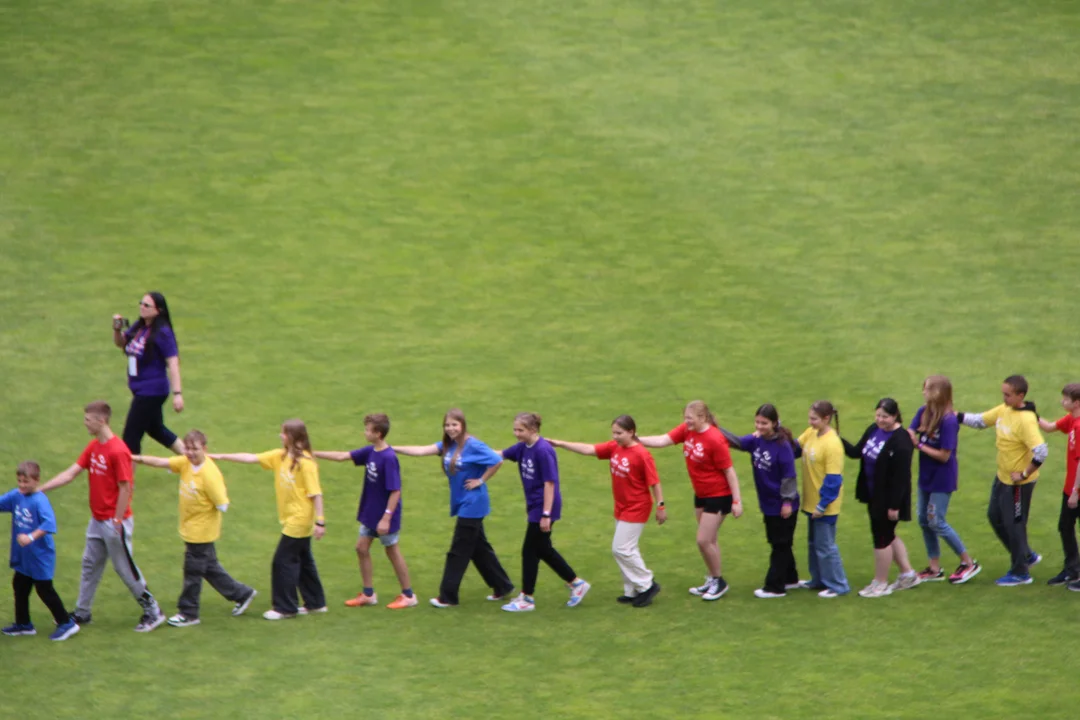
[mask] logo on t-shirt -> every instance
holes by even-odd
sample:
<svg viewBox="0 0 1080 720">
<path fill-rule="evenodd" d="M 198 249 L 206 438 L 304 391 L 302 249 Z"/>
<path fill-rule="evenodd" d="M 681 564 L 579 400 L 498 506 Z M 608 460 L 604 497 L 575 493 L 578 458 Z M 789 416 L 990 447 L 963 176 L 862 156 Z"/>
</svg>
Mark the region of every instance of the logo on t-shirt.
<svg viewBox="0 0 1080 720">
<path fill-rule="evenodd" d="M 366 470 L 367 478 L 368 482 L 376 482 L 378 479 L 378 472 L 377 465 L 374 461 L 370 461 L 366 466 Z"/>
<path fill-rule="evenodd" d="M 629 458 L 625 457 L 620 458 L 618 455 L 613 455 L 610 462 L 612 473 L 621 477 L 628 477 L 630 470 L 630 462 Z"/>
<path fill-rule="evenodd" d="M 522 465 L 522 470 L 527 479 L 533 479 L 535 472 L 535 467 L 532 459 L 526 459 Z"/>
<path fill-rule="evenodd" d="M 28 530 L 33 527 L 33 515 L 30 508 L 22 507 L 17 510 L 13 515 L 14 524 L 19 528 Z"/>
<path fill-rule="evenodd" d="M 699 442 L 687 441 L 689 442 L 684 443 L 684 456 L 698 462 L 703 462 L 705 457 L 703 444 Z"/>
<path fill-rule="evenodd" d="M 106 456 L 102 454 L 91 454 L 90 461 L 90 473 L 106 475 L 108 471 L 108 466 Z"/>
<path fill-rule="evenodd" d="M 873 460 L 877 459 L 887 440 L 883 439 L 882 440 L 875 442 L 872 438 L 868 440 L 863 452 L 863 456 L 868 459 Z"/>
<path fill-rule="evenodd" d="M 196 482 L 193 480 L 186 483 L 180 482 L 180 491 L 192 499 L 198 498 L 199 494 Z"/>
<path fill-rule="evenodd" d="M 284 485 L 291 486 L 295 486 L 295 474 L 286 468 L 284 464 L 280 467 L 279 478 Z"/>
<path fill-rule="evenodd" d="M 754 467 L 764 471 L 770 471 L 773 459 L 768 451 L 757 448 L 752 455 Z"/>
</svg>

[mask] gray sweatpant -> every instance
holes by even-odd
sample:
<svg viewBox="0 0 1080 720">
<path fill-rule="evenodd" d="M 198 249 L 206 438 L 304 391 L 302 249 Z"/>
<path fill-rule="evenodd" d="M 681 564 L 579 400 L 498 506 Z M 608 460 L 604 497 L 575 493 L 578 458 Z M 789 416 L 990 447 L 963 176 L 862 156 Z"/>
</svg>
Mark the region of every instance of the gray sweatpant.
<svg viewBox="0 0 1080 720">
<path fill-rule="evenodd" d="M 110 560 L 116 572 L 134 597 L 145 610 L 155 603 L 147 591 L 147 585 L 133 558 L 132 551 L 133 517 L 123 520 L 120 533 L 115 530 L 111 521 L 98 520 L 92 517 L 89 522 L 86 533 L 86 543 L 82 560 L 82 572 L 76 610 L 79 615 L 85 616 L 90 614 L 95 594 L 105 568 L 106 561 Z"/>
</svg>

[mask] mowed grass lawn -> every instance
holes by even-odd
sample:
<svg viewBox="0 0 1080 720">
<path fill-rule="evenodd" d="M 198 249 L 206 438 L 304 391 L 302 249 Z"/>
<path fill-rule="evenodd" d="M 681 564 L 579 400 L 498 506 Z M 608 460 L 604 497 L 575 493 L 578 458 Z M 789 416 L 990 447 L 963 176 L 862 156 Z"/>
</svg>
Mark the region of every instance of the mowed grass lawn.
<svg viewBox="0 0 1080 720">
<path fill-rule="evenodd" d="M 796 430 L 812 400 L 829 397 L 840 409 L 844 435 L 857 439 L 880 396 L 895 396 L 909 419 L 925 374 L 950 374 L 960 410 L 993 407 L 1006 374 L 1026 373 L 1043 414 L 1055 416 L 1060 386 L 1079 379 L 1076 286 L 1080 273 L 1079 12 L 1072 2 L 979 0 L 973 3 L 577 1 L 158 2 L 2 0 L 0 7 L 0 460 L 12 488 L 17 461 L 35 457 L 50 476 L 73 462 L 86 441 L 80 409 L 91 398 L 110 399 L 120 428 L 128 405 L 122 356 L 110 345 L 110 313 L 134 314 L 142 292 L 160 288 L 170 300 L 180 341 L 187 411 L 168 420 L 175 430 L 204 429 L 217 452 L 273 449 L 282 419 L 304 417 L 318 449 L 359 447 L 364 413 L 389 412 L 395 444 L 434 443 L 446 408 L 464 407 L 471 431 L 495 447 L 509 446 L 514 413 L 539 411 L 549 437 L 602 442 L 614 415 L 632 413 L 646 434 L 670 430 L 688 399 L 705 398 L 727 427 L 748 432 L 758 403 L 773 401 Z M 359 471 L 323 463 L 329 533 L 315 551 L 331 606 L 329 615 L 268 624 L 269 567 L 278 532 L 270 476 L 252 467 L 225 466 L 232 502 L 218 550 L 227 568 L 263 594 L 242 619 L 207 587 L 201 627 L 136 635 L 137 607 L 110 570 L 97 596 L 93 624 L 67 643 L 0 637 L 1 716 L 288 717 L 1071 717 L 1080 596 L 1043 585 L 1063 560 L 1056 531 L 1065 440 L 1055 436 L 1031 517 L 1032 544 L 1046 556 L 1032 587 L 994 588 L 1008 561 L 984 519 L 993 465 L 993 435 L 961 431 L 961 486 L 949 516 L 985 569 L 970 585 L 931 585 L 875 602 L 852 596 L 826 602 L 806 592 L 768 603 L 752 597 L 766 570 L 768 550 L 745 456 L 737 459 L 748 511 L 720 533 L 730 594 L 712 604 L 688 596 L 704 570 L 695 545 L 691 490 L 677 449 L 655 452 L 672 514 L 667 525 L 646 529 L 642 552 L 665 590 L 647 611 L 614 604 L 622 584 L 610 555 L 611 499 L 604 463 L 562 455 L 565 519 L 555 527 L 556 545 L 595 589 L 572 611 L 556 576 L 542 568 L 534 614 L 501 614 L 471 570 L 458 609 L 348 610 L 340 603 L 360 589 L 353 550 Z M 402 545 L 422 601 L 435 594 L 452 528 L 444 480 L 435 461 L 404 459 L 405 523 Z M 170 612 L 182 581 L 173 478 L 140 468 L 136 494 L 136 559 Z M 87 512 L 84 480 L 51 495 L 59 517 L 57 588 L 74 605 Z M 516 582 L 525 515 L 515 467 L 495 477 L 489 535 Z M 852 497 L 857 466 L 849 462 L 839 545 L 854 589 L 870 581 L 872 553 L 865 513 Z M 376 550 L 376 586 L 383 605 L 396 594 L 390 566 Z M 900 531 L 920 568 L 926 555 L 914 524 Z M 40 630 L 52 625 L 37 599 L 31 609 Z M 799 526 L 798 556 L 805 571 L 805 525 Z"/>
</svg>

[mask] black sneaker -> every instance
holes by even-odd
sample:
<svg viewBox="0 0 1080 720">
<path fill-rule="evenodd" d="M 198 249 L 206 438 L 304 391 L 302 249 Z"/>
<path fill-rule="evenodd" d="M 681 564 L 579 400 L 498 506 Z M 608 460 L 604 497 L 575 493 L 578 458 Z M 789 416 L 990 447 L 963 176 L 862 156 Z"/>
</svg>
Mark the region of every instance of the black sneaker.
<svg viewBox="0 0 1080 720">
<path fill-rule="evenodd" d="M 654 580 L 650 587 L 644 592 L 640 594 L 633 599 L 632 604 L 635 608 L 645 607 L 651 604 L 653 600 L 660 591 L 662 587 L 658 584 Z"/>
<path fill-rule="evenodd" d="M 91 614 L 81 615 L 76 612 L 70 612 L 69 619 L 81 627 L 91 624 L 92 618 Z"/>
<path fill-rule="evenodd" d="M 616 602 L 623 604 L 632 604 L 636 598 L 629 596 L 625 595 L 621 595 L 616 598 Z"/>
<path fill-rule="evenodd" d="M 1078 577 L 1067 570 L 1064 570 L 1047 581 L 1047 585 L 1054 586 L 1066 585 L 1073 582 L 1077 581 Z"/>
</svg>

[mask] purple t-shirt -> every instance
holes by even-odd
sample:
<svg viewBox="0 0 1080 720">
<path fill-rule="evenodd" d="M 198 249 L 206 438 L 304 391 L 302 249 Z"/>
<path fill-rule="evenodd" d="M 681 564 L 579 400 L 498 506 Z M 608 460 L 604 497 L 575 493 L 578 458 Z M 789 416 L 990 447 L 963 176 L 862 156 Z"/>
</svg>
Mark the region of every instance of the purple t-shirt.
<svg viewBox="0 0 1080 720">
<path fill-rule="evenodd" d="M 948 413 L 943 418 L 937 429 L 932 434 L 920 433 L 918 441 L 931 448 L 952 450 L 949 460 L 943 463 L 919 451 L 919 469 L 918 486 L 920 490 L 929 493 L 939 492 L 946 493 L 956 492 L 958 485 L 958 461 L 957 456 L 959 424 L 955 413 Z M 918 432 L 925 406 L 919 408 L 910 426 L 913 431 Z"/>
<path fill-rule="evenodd" d="M 172 328 L 168 326 L 164 326 L 159 329 L 154 337 L 152 347 L 147 348 L 147 341 L 150 335 L 150 328 L 142 328 L 137 331 L 129 328 L 123 335 L 126 341 L 124 352 L 128 359 L 128 385 L 133 394 L 141 396 L 166 396 L 171 392 L 167 372 L 166 358 L 178 356 L 177 344 Z M 132 372 L 132 357 L 135 361 L 134 374 Z"/>
<path fill-rule="evenodd" d="M 876 427 L 867 440 L 862 451 L 862 460 L 868 483 L 868 489 L 872 495 L 873 491 L 874 475 L 878 458 L 884 446 L 895 431 L 885 431 L 878 427 Z"/>
<path fill-rule="evenodd" d="M 557 460 L 555 450 L 546 439 L 541 437 L 530 447 L 520 442 L 504 450 L 503 458 L 517 463 L 525 496 L 528 522 L 540 522 L 543 513 L 544 487 L 547 482 L 554 482 L 554 496 L 551 511 L 551 521 L 560 519 L 561 513 L 561 498 Z"/>
<path fill-rule="evenodd" d="M 792 446 L 778 435 L 768 439 L 747 435 L 739 438 L 739 449 L 751 454 L 754 480 L 761 512 L 767 516 L 779 516 L 784 502 L 781 493 L 782 479 L 797 477 Z M 799 500 L 797 496 L 790 502 L 794 510 L 799 507 Z"/>
<path fill-rule="evenodd" d="M 357 518 L 360 523 L 374 532 L 385 514 L 388 500 L 392 492 L 401 490 L 401 479 L 399 461 L 393 449 L 389 447 L 381 451 L 376 451 L 373 446 L 367 446 L 350 452 L 350 457 L 356 466 L 365 466 L 365 476 L 363 489 L 360 500 Z M 389 534 L 400 532 L 403 504 L 400 499 L 391 518 Z"/>
</svg>

